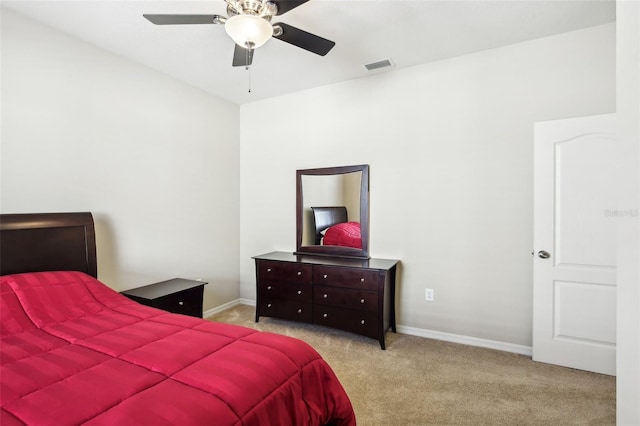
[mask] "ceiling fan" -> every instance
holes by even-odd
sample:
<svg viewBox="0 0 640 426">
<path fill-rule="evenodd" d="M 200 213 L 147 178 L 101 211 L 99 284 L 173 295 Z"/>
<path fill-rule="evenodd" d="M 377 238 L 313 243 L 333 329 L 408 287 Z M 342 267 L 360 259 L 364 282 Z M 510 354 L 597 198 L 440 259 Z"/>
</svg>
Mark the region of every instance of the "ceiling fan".
<svg viewBox="0 0 640 426">
<path fill-rule="evenodd" d="M 228 17 L 213 14 L 209 15 L 179 14 L 144 14 L 144 18 L 157 25 L 212 24 L 224 25 L 227 33 L 235 42 L 235 48 L 232 66 L 249 66 L 252 62 L 254 49 L 261 46 L 272 37 L 286 42 L 324 57 L 334 46 L 334 42 L 284 23 L 271 24 L 272 17 L 281 15 L 305 3 L 310 0 L 226 0 Z"/>
</svg>

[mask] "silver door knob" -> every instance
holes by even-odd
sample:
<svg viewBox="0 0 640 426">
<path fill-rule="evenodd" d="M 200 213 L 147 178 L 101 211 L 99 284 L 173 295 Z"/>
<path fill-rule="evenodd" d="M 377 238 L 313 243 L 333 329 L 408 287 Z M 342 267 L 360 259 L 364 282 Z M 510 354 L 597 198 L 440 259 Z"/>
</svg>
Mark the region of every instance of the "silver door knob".
<svg viewBox="0 0 640 426">
<path fill-rule="evenodd" d="M 546 259 L 550 257 L 550 253 L 546 251 L 542 250 L 537 253 L 539 258 Z"/>
</svg>

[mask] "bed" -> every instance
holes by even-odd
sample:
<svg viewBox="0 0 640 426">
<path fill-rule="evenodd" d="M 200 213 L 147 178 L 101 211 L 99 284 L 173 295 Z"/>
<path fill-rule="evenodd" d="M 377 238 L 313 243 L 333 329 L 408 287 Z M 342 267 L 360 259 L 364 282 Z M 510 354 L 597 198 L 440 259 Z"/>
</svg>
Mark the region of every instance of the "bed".
<svg viewBox="0 0 640 426">
<path fill-rule="evenodd" d="M 288 337 L 166 312 L 138 304 L 97 280 L 94 224 L 91 213 L 61 213 L 57 214 L 1 215 L 0 256 L 0 421 L 1 425 L 125 425 L 355 425 L 355 416 L 348 397 L 332 370 L 314 349 L 302 341 Z"/>
<path fill-rule="evenodd" d="M 350 247 L 360 249 L 362 248 L 361 228 L 359 222 L 349 221 L 346 207 L 342 206 L 334 206 L 330 207 L 311 207 L 314 221 L 315 237 L 315 244 L 320 245 Z"/>
</svg>

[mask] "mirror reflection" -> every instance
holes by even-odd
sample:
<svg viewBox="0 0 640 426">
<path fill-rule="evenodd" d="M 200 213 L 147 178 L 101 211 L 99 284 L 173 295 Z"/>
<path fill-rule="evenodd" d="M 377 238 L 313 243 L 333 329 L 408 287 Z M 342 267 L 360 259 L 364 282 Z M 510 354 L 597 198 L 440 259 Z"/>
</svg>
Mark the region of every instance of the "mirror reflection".
<svg viewBox="0 0 640 426">
<path fill-rule="evenodd" d="M 302 175 L 303 207 L 303 245 L 333 245 L 350 247 L 362 249 L 360 221 L 360 191 L 362 176 L 361 171 L 337 175 Z"/>
<path fill-rule="evenodd" d="M 368 165 L 358 165 L 315 169 L 297 170 L 297 210 L 296 214 L 297 226 L 297 253 L 363 258 L 368 258 L 368 246 L 369 212 L 368 207 L 369 185 Z"/>
</svg>

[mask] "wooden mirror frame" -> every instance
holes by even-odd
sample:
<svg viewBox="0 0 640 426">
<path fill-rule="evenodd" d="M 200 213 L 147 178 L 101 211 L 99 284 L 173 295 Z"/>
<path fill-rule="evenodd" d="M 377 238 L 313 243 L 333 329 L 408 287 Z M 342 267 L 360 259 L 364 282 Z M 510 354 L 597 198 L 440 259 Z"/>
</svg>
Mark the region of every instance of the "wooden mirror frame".
<svg viewBox="0 0 640 426">
<path fill-rule="evenodd" d="M 355 165 L 349 166 L 322 168 L 296 170 L 296 236 L 297 240 L 296 245 L 296 255 L 312 255 L 369 259 L 369 165 Z M 328 176 L 333 175 L 339 175 L 354 172 L 361 172 L 360 199 L 360 221 L 362 245 L 362 249 L 358 249 L 349 247 L 313 245 L 302 246 L 303 228 L 303 198 L 302 177 L 306 175 L 311 175 L 315 176 L 324 175 Z"/>
</svg>

